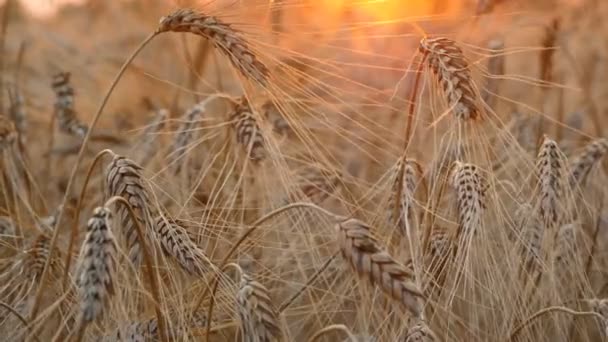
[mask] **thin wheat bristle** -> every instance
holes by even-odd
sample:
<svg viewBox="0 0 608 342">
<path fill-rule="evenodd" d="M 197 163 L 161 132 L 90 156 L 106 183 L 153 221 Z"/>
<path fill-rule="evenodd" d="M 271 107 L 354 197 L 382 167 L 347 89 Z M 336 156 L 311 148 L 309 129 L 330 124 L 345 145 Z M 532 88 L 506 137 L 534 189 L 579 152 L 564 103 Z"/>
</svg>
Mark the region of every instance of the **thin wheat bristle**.
<svg viewBox="0 0 608 342">
<path fill-rule="evenodd" d="M 81 315 L 82 321 L 86 323 L 94 321 L 101 313 L 108 297 L 114 293 L 114 288 L 113 281 L 115 270 L 116 245 L 112 231 L 112 217 L 111 213 L 107 208 L 101 207 L 94 208 L 93 214 L 87 224 L 87 232 L 79 256 L 79 262 L 75 276 L 80 298 Z"/>
<path fill-rule="evenodd" d="M 208 259 L 205 257 L 204 253 L 195 243 L 190 237 L 187 231 L 175 221 L 163 216 L 158 216 L 154 221 L 154 231 L 165 253 L 175 259 L 182 268 L 191 275 L 197 275 L 202 276 L 207 266 Z"/>
<path fill-rule="evenodd" d="M 414 221 L 416 217 L 415 210 L 415 193 L 419 180 L 416 170 L 416 165 L 415 161 L 409 159 L 404 162 L 400 158 L 395 174 L 392 189 L 390 204 L 388 209 L 389 221 L 392 224 L 397 223 L 397 226 L 402 235 L 408 237 L 405 220 L 411 225 L 416 225 Z M 399 191 L 399 187 L 401 187 L 401 195 L 398 201 L 399 204 L 397 210 L 395 210 L 395 198 Z M 398 178 L 401 168 L 404 168 L 402 182 L 400 183 Z M 394 217 L 395 211 L 398 216 Z"/>
<path fill-rule="evenodd" d="M 13 144 L 17 137 L 17 136 L 14 124 L 10 119 L 3 115 L 0 115 L 0 151 L 4 150 Z"/>
<path fill-rule="evenodd" d="M 236 132 L 236 139 L 238 143 L 242 145 L 247 152 L 250 159 L 256 162 L 260 161 L 265 158 L 265 141 L 261 131 L 248 100 L 243 96 L 239 104 L 237 104 L 231 117 L 231 121 L 233 121 L 233 126 Z"/>
<path fill-rule="evenodd" d="M 377 286 L 387 295 L 399 303 L 418 318 L 422 313 L 422 305 L 420 299 L 425 297 L 415 284 L 413 271 L 394 260 L 389 253 L 381 247 L 379 243 L 371 234 L 370 227 L 361 221 L 354 219 L 349 219 L 335 225 L 338 232 L 338 243 L 343 257 L 360 277 L 369 280 L 371 284 Z"/>
<path fill-rule="evenodd" d="M 482 227 L 482 218 L 485 207 L 485 195 L 486 185 L 485 181 L 481 175 L 478 167 L 472 164 L 456 162 L 451 178 L 453 187 L 456 191 L 459 222 L 459 229 L 456 237 L 461 237 L 463 233 L 465 237 L 473 236 Z"/>
<path fill-rule="evenodd" d="M 420 50 L 426 57 L 426 62 L 436 76 L 438 81 L 442 87 L 449 104 L 457 118 L 464 120 L 474 119 L 478 118 L 480 111 L 477 102 L 477 97 L 468 62 L 461 48 L 453 40 L 443 37 L 435 38 L 423 38 L 420 43 Z"/>
<path fill-rule="evenodd" d="M 60 130 L 68 134 L 84 138 L 88 130 L 88 127 L 80 122 L 74 108 L 74 90 L 70 83 L 70 78 L 71 74 L 68 72 L 58 72 L 53 78 L 52 87 L 56 95 L 56 101 L 54 107 L 55 114 Z"/>
<path fill-rule="evenodd" d="M 157 32 L 188 32 L 209 39 L 213 45 L 228 57 L 234 67 L 246 77 L 254 80 L 263 85 L 267 83 L 269 72 L 268 68 L 260 61 L 243 36 L 229 24 L 222 21 L 216 17 L 198 13 L 190 9 L 180 9 L 167 16 L 161 18 Z"/>
<path fill-rule="evenodd" d="M 608 139 L 604 138 L 601 138 L 593 141 L 585 147 L 583 151 L 572 160 L 570 167 L 570 182 L 571 186 L 579 185 L 578 186 L 583 185 L 592 169 L 608 152 Z"/>
<path fill-rule="evenodd" d="M 438 342 L 439 340 L 435 334 L 430 328 L 424 321 L 420 320 L 409 328 L 402 342 Z"/>
<path fill-rule="evenodd" d="M 561 223 L 562 217 L 562 209 L 559 204 L 565 193 L 565 182 L 564 180 L 565 172 L 563 159 L 561 158 L 559 148 L 556 142 L 545 136 L 544 140 L 538 154 L 536 162 L 536 167 L 538 174 L 540 198 L 540 215 L 542 219 L 547 227 L 556 227 Z"/>
<path fill-rule="evenodd" d="M 110 196 L 120 196 L 129 202 L 135 214 L 137 219 L 145 234 L 151 223 L 150 216 L 150 201 L 147 189 L 141 172 L 142 168 L 131 160 L 119 155 L 114 156 L 106 171 L 106 179 L 108 192 Z M 140 243 L 135 226 L 128 214 L 128 209 L 121 204 L 117 210 L 117 216 L 126 237 L 126 241 L 130 260 L 136 266 L 140 264 L 142 256 Z"/>
<path fill-rule="evenodd" d="M 237 311 L 240 317 L 243 341 L 250 342 L 265 342 L 278 341 L 282 340 L 282 335 L 277 313 L 273 305 L 267 288 L 260 283 L 256 281 L 244 272 L 241 276 L 240 286 L 236 297 L 237 307 Z"/>
</svg>

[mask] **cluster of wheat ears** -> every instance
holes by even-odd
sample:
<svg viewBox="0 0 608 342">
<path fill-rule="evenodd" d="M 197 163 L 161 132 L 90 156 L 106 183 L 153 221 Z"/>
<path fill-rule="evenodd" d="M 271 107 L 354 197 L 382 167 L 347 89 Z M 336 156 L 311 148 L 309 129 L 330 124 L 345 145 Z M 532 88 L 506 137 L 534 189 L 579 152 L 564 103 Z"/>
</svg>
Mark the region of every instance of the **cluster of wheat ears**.
<svg viewBox="0 0 608 342">
<path fill-rule="evenodd" d="M 597 136 L 576 147 L 537 116 L 499 112 L 499 83 L 509 51 L 497 40 L 483 50 L 444 36 L 420 36 L 410 69 L 412 81 L 403 102 L 391 97 L 398 139 L 393 141 L 371 120 L 357 119 L 344 102 L 332 112 L 329 99 L 340 89 L 318 82 L 306 89 L 299 82 L 315 83 L 315 68 L 276 58 L 262 51 L 265 46 L 219 17 L 188 9 L 179 9 L 165 17 L 122 66 L 89 123 L 84 123 L 75 106 L 76 97 L 69 72 L 57 72 L 49 82 L 55 94 L 53 122 L 59 133 L 78 141 L 78 157 L 70 159 L 68 183 L 60 186 L 63 199 L 49 210 L 32 168 L 44 168 L 44 162 L 27 159 L 28 147 L 47 142 L 27 135 L 23 105 L 14 91 L 9 92 L 11 100 L 0 119 L 1 181 L 0 211 L 0 339 L 7 341 L 410 341 L 601 341 L 608 335 L 608 301 L 602 298 L 608 279 L 602 268 L 602 247 L 607 227 L 604 204 L 608 139 Z M 94 147 L 107 140 L 95 127 L 125 70 L 156 36 L 170 32 L 198 35 L 235 73 L 225 76 L 240 80 L 240 91 L 202 95 L 179 117 L 167 109 L 149 104 L 154 116 L 128 145 Z M 539 88 L 550 88 L 552 26 L 540 54 L 544 72 L 536 83 Z M 369 150 L 348 147 L 367 143 L 378 153 L 374 159 Z M 396 151 L 396 157 L 380 157 L 382 149 Z M 366 170 L 357 159 L 375 160 Z M 468 51 L 490 57 L 474 60 Z M 275 10 L 287 1 L 274 1 Z M 356 139 L 369 133 L 373 138 Z"/>
</svg>

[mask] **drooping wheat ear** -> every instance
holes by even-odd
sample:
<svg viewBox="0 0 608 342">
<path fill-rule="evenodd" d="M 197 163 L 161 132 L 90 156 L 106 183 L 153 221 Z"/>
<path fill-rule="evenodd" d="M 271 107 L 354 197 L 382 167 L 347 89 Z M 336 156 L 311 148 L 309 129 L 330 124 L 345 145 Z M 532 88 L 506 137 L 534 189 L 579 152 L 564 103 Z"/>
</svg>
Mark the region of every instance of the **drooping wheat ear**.
<svg viewBox="0 0 608 342">
<path fill-rule="evenodd" d="M 521 207 L 516 211 L 515 216 L 519 221 L 517 226 L 519 235 L 521 240 L 519 244 L 520 248 L 519 250 L 523 265 L 529 272 L 539 267 L 542 261 L 542 248 L 543 234 L 544 230 L 542 224 L 531 206 L 526 204 Z"/>
<path fill-rule="evenodd" d="M 54 105 L 55 116 L 57 120 L 60 130 L 68 134 L 84 138 L 88 130 L 88 127 L 80 122 L 74 108 L 74 90 L 70 83 L 70 72 L 60 72 L 53 76 L 52 87 L 56 95 L 56 101 Z"/>
<path fill-rule="evenodd" d="M 563 209 L 560 206 L 560 201 L 564 196 L 566 186 L 564 178 L 566 174 L 564 162 L 560 154 L 559 148 L 556 142 L 545 136 L 543 142 L 536 159 L 536 168 L 539 179 L 540 205 L 539 212 L 544 225 L 548 228 L 556 227 L 560 225 L 562 220 L 562 213 Z"/>
<path fill-rule="evenodd" d="M 466 238 L 473 236 L 482 226 L 482 219 L 485 208 L 485 199 L 486 183 L 480 172 L 478 167 L 472 164 L 457 162 L 456 161 L 451 178 L 452 185 L 456 191 L 459 222 L 459 227 L 456 237 L 462 237 L 463 233 Z"/>
<path fill-rule="evenodd" d="M 157 142 L 155 144 L 156 136 L 163 128 L 166 120 L 169 116 L 169 110 L 162 108 L 155 110 L 156 114 L 154 118 L 147 128 L 142 132 L 141 137 L 141 147 L 142 151 L 140 153 L 141 157 L 137 161 L 142 165 L 144 165 L 154 156 L 157 151 Z"/>
<path fill-rule="evenodd" d="M 75 276 L 79 294 L 80 300 L 81 315 L 82 323 L 87 324 L 95 320 L 101 313 L 107 299 L 114 293 L 113 280 L 115 272 L 116 243 L 112 231 L 112 216 L 109 209 L 102 207 L 98 207 L 94 209 L 93 214 L 87 224 L 87 232 L 79 256 L 79 262 Z"/>
<path fill-rule="evenodd" d="M 231 117 L 231 121 L 233 121 L 233 126 L 236 132 L 236 139 L 238 143 L 242 145 L 248 153 L 250 159 L 256 162 L 265 158 L 265 140 L 260 129 L 248 100 L 243 96 L 239 104 L 237 104 Z"/>
<path fill-rule="evenodd" d="M 397 223 L 397 226 L 403 235 L 409 238 L 406 227 L 405 218 L 410 225 L 417 225 L 414 221 L 416 217 L 415 210 L 415 193 L 419 180 L 418 174 L 416 172 L 416 162 L 407 158 L 404 163 L 403 158 L 400 158 L 397 166 L 393 183 L 390 203 L 388 211 L 389 217 L 389 222 L 392 224 Z M 400 169 L 404 167 L 402 181 L 399 180 Z M 395 198 L 398 193 L 400 193 L 400 199 Z M 399 186 L 402 190 L 399 192 Z M 395 217 L 395 213 L 397 213 L 397 217 Z"/>
<path fill-rule="evenodd" d="M 161 18 L 157 32 L 188 32 L 209 39 L 213 45 L 228 57 L 235 68 L 246 77 L 264 85 L 268 82 L 269 70 L 258 58 L 241 33 L 228 24 L 213 16 L 209 16 L 189 9 L 180 9 L 167 16 Z"/>
<path fill-rule="evenodd" d="M 478 101 L 468 62 L 461 48 L 453 40 L 443 37 L 435 38 L 423 38 L 420 43 L 420 50 L 426 57 L 426 62 L 436 76 L 443 90 L 449 105 L 458 119 L 465 120 L 474 119 L 478 118 L 480 111 L 477 102 Z"/>
<path fill-rule="evenodd" d="M 425 297 L 415 284 L 414 272 L 397 262 L 387 251 L 382 248 L 379 243 L 371 234 L 370 227 L 357 219 L 348 219 L 337 224 L 336 229 L 338 233 L 338 243 L 343 257 L 361 279 L 367 279 L 371 284 L 379 287 L 384 293 L 392 298 L 418 318 L 422 315 L 423 306 L 420 300 Z"/>
<path fill-rule="evenodd" d="M 176 133 L 172 144 L 169 150 L 169 155 L 174 161 L 182 158 L 186 152 L 188 146 L 192 141 L 195 135 L 194 128 L 198 125 L 198 121 L 201 119 L 205 109 L 205 105 L 202 103 L 198 103 L 185 113 L 181 120 L 183 120 Z M 175 172 L 179 172 L 182 163 L 178 161 L 175 168 Z"/>
<path fill-rule="evenodd" d="M 0 115 L 0 151 L 4 150 L 13 144 L 17 137 L 17 135 L 14 124 L 10 119 L 3 115 Z"/>
<path fill-rule="evenodd" d="M 580 154 L 574 157 L 574 158 L 570 165 L 570 186 L 583 186 L 589 174 L 593 168 L 608 152 L 608 139 L 604 138 L 600 138 L 588 144 Z"/>
<path fill-rule="evenodd" d="M 416 324 L 412 325 L 408 330 L 402 342 L 438 342 L 439 340 L 435 334 L 425 322 L 420 319 Z"/>
<path fill-rule="evenodd" d="M 311 202 L 319 205 L 334 193 L 339 188 L 341 175 L 326 168 L 320 165 L 314 165 L 298 170 L 296 176 L 296 183 L 300 192 L 304 194 Z"/>
<path fill-rule="evenodd" d="M 250 342 L 261 342 L 282 341 L 282 334 L 277 313 L 273 305 L 267 288 L 246 274 L 242 272 L 239 290 L 236 296 L 237 310 L 240 316 L 243 341 Z"/>
<path fill-rule="evenodd" d="M 119 155 L 115 155 L 107 168 L 106 175 L 107 189 L 110 196 L 120 196 L 129 202 L 141 226 L 149 228 L 151 224 L 150 205 L 150 200 L 147 188 L 141 173 L 142 168 L 131 160 Z M 138 240 L 135 224 L 128 215 L 128 209 L 124 206 L 118 206 L 117 213 L 118 219 L 122 226 L 126 239 L 130 260 L 136 266 L 140 265 L 142 258 L 141 246 Z"/>
<path fill-rule="evenodd" d="M 194 275 L 202 276 L 209 265 L 208 259 L 203 252 L 190 237 L 187 231 L 175 221 L 160 214 L 154 221 L 154 231 L 157 238 L 160 242 L 164 253 L 174 258 L 181 267 L 189 274 Z"/>
</svg>

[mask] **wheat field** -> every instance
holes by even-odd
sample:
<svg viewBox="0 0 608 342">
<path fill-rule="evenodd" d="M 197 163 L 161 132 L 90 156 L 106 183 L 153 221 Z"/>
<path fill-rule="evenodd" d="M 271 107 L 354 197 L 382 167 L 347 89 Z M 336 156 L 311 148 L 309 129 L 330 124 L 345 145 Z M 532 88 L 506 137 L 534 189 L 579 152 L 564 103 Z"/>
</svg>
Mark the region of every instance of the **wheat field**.
<svg viewBox="0 0 608 342">
<path fill-rule="evenodd" d="M 600 0 L 89 0 L 61 6 L 50 0 L 6 0 L 0 10 L 0 341 L 358 341 L 362 342 L 517 341 L 608 341 L 608 259 L 603 247 L 608 241 L 608 98 L 602 77 L 608 74 L 608 2 Z M 45 17 L 34 11 L 38 1 L 57 10 Z"/>
</svg>

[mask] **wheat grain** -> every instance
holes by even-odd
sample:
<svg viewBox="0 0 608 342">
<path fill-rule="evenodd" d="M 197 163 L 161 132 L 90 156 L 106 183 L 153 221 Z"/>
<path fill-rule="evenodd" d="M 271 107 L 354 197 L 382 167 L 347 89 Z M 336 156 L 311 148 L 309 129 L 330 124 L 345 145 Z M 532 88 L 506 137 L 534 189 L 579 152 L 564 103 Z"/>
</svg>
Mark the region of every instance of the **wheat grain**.
<svg viewBox="0 0 608 342">
<path fill-rule="evenodd" d="M 589 174 L 593 168 L 608 152 L 608 139 L 604 138 L 600 138 L 588 144 L 580 154 L 574 157 L 574 158 L 570 165 L 570 182 L 571 186 L 582 186 L 585 182 Z"/>
<path fill-rule="evenodd" d="M 562 220 L 562 209 L 559 201 L 563 198 L 565 190 L 565 182 L 564 177 L 566 173 L 564 168 L 565 166 L 560 154 L 559 148 L 556 142 L 545 136 L 541 147 L 537 156 L 536 165 L 539 180 L 540 202 L 539 212 L 545 226 L 550 228 L 559 226 Z"/>
<path fill-rule="evenodd" d="M 426 57 L 428 66 L 436 76 L 442 88 L 450 106 L 457 118 L 462 120 L 477 119 L 480 113 L 477 103 L 477 97 L 468 62 L 461 48 L 453 40 L 443 37 L 435 38 L 423 38 L 420 43 L 420 50 Z"/>
<path fill-rule="evenodd" d="M 157 32 L 187 32 L 204 37 L 210 40 L 216 48 L 217 48 L 229 58 L 233 66 L 246 77 L 254 80 L 263 85 L 267 83 L 269 72 L 267 68 L 258 58 L 245 39 L 241 34 L 230 25 L 213 16 L 209 16 L 202 13 L 198 13 L 190 9 L 180 9 L 167 16 L 161 18 Z"/>
<path fill-rule="evenodd" d="M 79 262 L 75 276 L 80 298 L 81 315 L 83 323 L 88 323 L 93 321 L 101 314 L 104 304 L 108 297 L 112 295 L 114 291 L 113 281 L 115 270 L 116 244 L 112 232 L 112 216 L 109 210 L 103 207 L 98 207 L 94 209 L 93 214 L 87 224 L 87 232 L 79 255 Z"/>
<path fill-rule="evenodd" d="M 157 238 L 160 242 L 164 252 L 174 258 L 183 269 L 190 274 L 202 276 L 208 265 L 208 260 L 201 249 L 194 243 L 186 230 L 175 221 L 166 217 L 161 215 L 154 220 L 154 231 Z"/>
<path fill-rule="evenodd" d="M 131 160 L 119 155 L 114 156 L 106 171 L 106 176 L 107 190 L 110 196 L 120 196 L 126 199 L 132 207 L 137 219 L 142 227 L 148 228 L 151 224 L 150 211 L 150 201 L 147 188 L 141 173 L 142 168 Z M 124 206 L 119 206 L 117 210 L 117 217 L 124 230 L 130 260 L 136 266 L 141 263 L 142 253 L 135 226 L 136 222 L 132 222 L 128 214 L 128 209 Z M 147 230 L 143 232 L 145 234 Z"/>
<path fill-rule="evenodd" d="M 237 311 L 240 317 L 243 341 L 250 342 L 265 342 L 278 341 L 283 340 L 278 318 L 278 314 L 274 308 L 267 289 L 260 283 L 256 281 L 247 274 L 243 273 L 241 275 L 240 286 L 236 297 L 237 307 Z"/>
<path fill-rule="evenodd" d="M 87 126 L 83 124 L 78 120 L 76 112 L 74 108 L 74 90 L 70 83 L 70 73 L 66 72 L 60 72 L 53 76 L 52 87 L 56 95 L 56 101 L 54 107 L 55 114 L 60 130 L 68 134 L 84 138 L 88 130 Z"/>
<path fill-rule="evenodd" d="M 369 226 L 357 219 L 349 219 L 335 225 L 338 232 L 338 242 L 343 257 L 360 277 L 366 279 L 373 285 L 377 286 L 387 295 L 411 312 L 414 316 L 419 317 L 422 313 L 422 305 L 420 300 L 424 296 L 415 284 L 413 271 L 398 263 L 388 252 L 381 248 L 377 240 L 372 237 Z"/>
<path fill-rule="evenodd" d="M 244 147 L 248 154 L 249 158 L 255 162 L 260 161 L 265 158 L 265 151 L 264 147 L 265 143 L 264 137 L 257 122 L 252 109 L 248 101 L 244 96 L 236 106 L 231 117 L 236 134 L 236 141 Z"/>
</svg>

